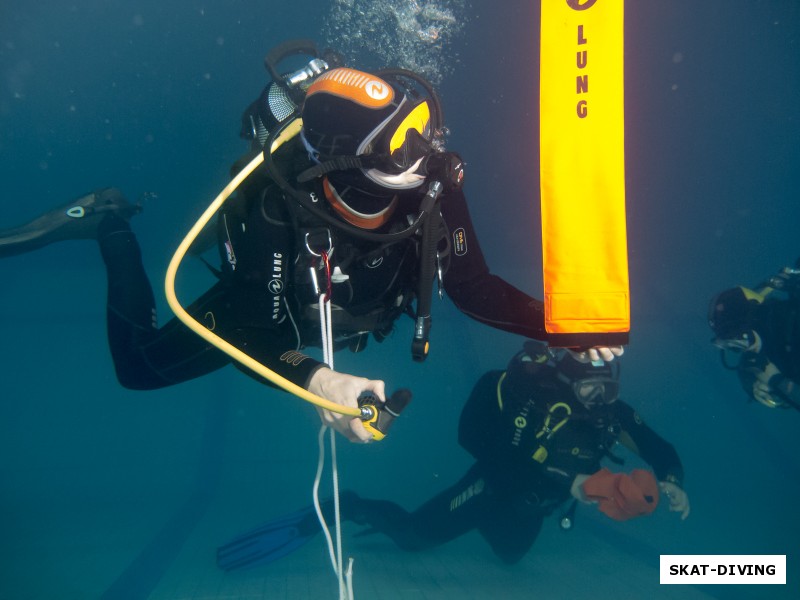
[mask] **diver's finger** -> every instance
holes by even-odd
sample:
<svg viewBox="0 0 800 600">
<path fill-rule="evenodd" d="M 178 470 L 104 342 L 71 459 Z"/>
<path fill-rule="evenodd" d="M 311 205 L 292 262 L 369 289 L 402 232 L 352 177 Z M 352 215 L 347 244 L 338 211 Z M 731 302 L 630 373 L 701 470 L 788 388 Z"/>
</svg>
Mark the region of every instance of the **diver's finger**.
<svg viewBox="0 0 800 600">
<path fill-rule="evenodd" d="M 373 437 L 366 429 L 361 421 L 357 418 L 351 418 L 348 425 L 350 435 L 345 434 L 351 442 L 357 442 L 368 443 L 372 441 Z"/>
</svg>

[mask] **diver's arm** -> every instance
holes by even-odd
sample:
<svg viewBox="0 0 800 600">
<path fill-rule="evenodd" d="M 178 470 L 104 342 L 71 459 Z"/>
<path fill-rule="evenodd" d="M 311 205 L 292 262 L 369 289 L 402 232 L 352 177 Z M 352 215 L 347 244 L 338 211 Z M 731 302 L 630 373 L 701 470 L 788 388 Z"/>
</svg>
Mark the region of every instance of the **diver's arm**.
<svg viewBox="0 0 800 600">
<path fill-rule="evenodd" d="M 800 386 L 791 378 L 782 373 L 775 364 L 762 352 L 743 352 L 735 371 L 742 387 L 749 397 L 768 407 L 773 408 L 781 406 L 788 406 L 800 410 Z"/>
<path fill-rule="evenodd" d="M 447 194 L 442 201 L 442 214 L 450 239 L 449 265 L 444 277 L 444 286 L 448 295 L 460 311 L 478 321 L 498 329 L 538 340 L 547 341 L 548 337 L 545 327 L 544 306 L 542 302 L 530 296 L 499 277 L 491 273 L 485 261 L 468 209 L 465 197 L 459 189 Z M 598 347 L 572 353 L 577 360 L 584 362 L 601 359 L 609 361 L 623 354 L 623 347 Z"/>
<path fill-rule="evenodd" d="M 760 283 L 757 288 L 764 298 L 774 291 L 779 291 L 787 293 L 791 297 L 796 297 L 800 291 L 800 257 L 795 262 L 794 267 L 784 267 L 775 275 L 769 277 L 767 281 Z"/>
<path fill-rule="evenodd" d="M 753 353 L 745 353 L 738 370 L 739 377 L 746 392 L 757 401 L 769 407 L 787 406 L 800 410 L 800 386 L 792 379 L 783 374 L 774 363 L 759 355 L 755 355 L 757 360 L 746 360 Z"/>
<path fill-rule="evenodd" d="M 795 408 L 800 410 L 800 386 L 793 380 L 778 372 L 769 378 L 767 386 L 776 392 L 781 400 Z"/>
<path fill-rule="evenodd" d="M 547 336 L 544 325 L 544 312 L 542 302 L 528 295 L 497 276 L 490 273 L 476 235 L 463 193 L 459 190 L 448 193 L 442 200 L 442 214 L 450 236 L 450 250 L 449 265 L 444 277 L 444 286 L 447 293 L 459 310 L 478 321 L 499 329 L 534 339 L 546 340 Z"/>
<path fill-rule="evenodd" d="M 340 405 L 357 409 L 359 395 L 365 391 L 373 391 L 380 401 L 385 401 L 384 382 L 380 380 L 371 380 L 331 370 L 323 363 L 299 351 L 288 349 L 286 344 L 280 342 L 281 337 L 266 335 L 264 330 L 259 330 L 260 335 L 252 335 L 252 344 L 239 338 L 235 344 L 268 368 L 284 378 L 316 395 Z M 329 411 L 316 407 L 323 424 L 333 428 L 351 441 L 369 442 L 372 438 L 358 418 Z M 235 363 L 239 369 L 261 382 L 274 387 L 272 383 L 239 363 Z"/>
<path fill-rule="evenodd" d="M 311 379 L 316 371 L 325 365 L 321 362 L 301 352 L 293 350 L 290 346 L 281 342 L 281 338 L 263 330 L 257 330 L 248 334 L 239 332 L 234 336 L 226 337 L 232 344 L 263 365 L 281 377 L 307 390 Z M 267 380 L 240 363 L 236 362 L 235 366 L 249 376 L 267 385 L 274 385 Z"/>
<path fill-rule="evenodd" d="M 619 439 L 621 443 L 641 456 L 646 462 L 652 466 L 658 480 L 658 485 L 661 492 L 668 499 L 670 511 L 680 513 L 681 520 L 685 520 L 689 516 L 690 510 L 689 498 L 683 488 L 683 481 L 684 473 L 680 459 L 673 445 L 662 438 L 646 425 L 632 408 L 623 402 L 617 401 L 615 405 L 623 429 Z"/>
<path fill-rule="evenodd" d="M 636 412 L 627 404 L 619 400 L 614 405 L 616 413 L 622 427 L 622 431 L 618 441 L 640 456 L 644 460 L 651 465 L 659 481 L 668 481 L 682 487 L 684 475 L 683 467 L 678 454 L 673 445 L 660 436 L 646 424 Z"/>
</svg>

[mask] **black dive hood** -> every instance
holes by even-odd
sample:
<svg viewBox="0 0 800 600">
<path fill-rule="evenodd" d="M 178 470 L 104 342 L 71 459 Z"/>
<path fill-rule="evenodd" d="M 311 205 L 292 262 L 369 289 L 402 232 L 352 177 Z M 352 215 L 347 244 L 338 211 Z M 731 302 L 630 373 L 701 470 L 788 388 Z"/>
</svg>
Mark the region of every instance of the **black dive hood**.
<svg viewBox="0 0 800 600">
<path fill-rule="evenodd" d="M 311 213 L 326 223 L 355 237 L 380 243 L 394 243 L 412 236 L 423 226 L 441 191 L 460 188 L 463 180 L 463 162 L 457 154 L 441 151 L 442 141 L 432 145 L 430 151 L 423 159 L 420 169 L 427 177 L 419 189 L 426 189 L 421 199 L 418 214 L 406 229 L 393 233 L 377 233 L 358 228 L 321 208 L 317 199 L 288 180 L 273 161 L 270 150 L 274 142 L 295 119 L 300 117 L 305 90 L 318 75 L 332 67 L 342 65 L 341 56 L 330 50 L 320 53 L 312 41 L 298 40 L 283 44 L 270 52 L 264 59 L 265 65 L 275 84 L 281 87 L 294 106 L 292 113 L 278 120 L 274 115 L 268 115 L 273 125 L 263 144 L 264 162 L 270 175 L 283 191 Z M 379 154 L 354 156 L 340 156 L 305 170 L 298 178 L 297 183 L 304 183 L 331 172 L 353 169 L 372 168 L 391 160 L 390 156 Z M 411 81 L 425 91 L 431 104 L 432 129 L 435 137 L 442 138 L 444 130 L 441 103 L 431 84 L 422 77 L 411 71 L 399 68 L 382 70 L 376 76 L 400 83 L 402 88 L 409 89 L 406 81 Z M 277 66 L 285 58 L 298 54 L 305 54 L 313 57 L 307 66 L 293 73 L 280 76 Z"/>
<path fill-rule="evenodd" d="M 384 244 L 392 244 L 421 233 L 420 263 L 419 267 L 415 329 L 412 345 L 412 356 L 417 362 L 426 359 L 429 346 L 430 313 L 433 283 L 436 274 L 437 246 L 440 224 L 439 200 L 442 192 L 461 188 L 464 174 L 463 162 L 458 154 L 444 151 L 444 130 L 440 100 L 431 84 L 419 75 L 405 69 L 389 69 L 377 72 L 377 76 L 397 83 L 411 94 L 414 84 L 422 89 L 430 100 L 433 140 L 420 165 L 427 177 L 420 187 L 422 191 L 418 213 L 407 228 L 393 233 L 377 233 L 356 227 L 325 210 L 316 196 L 299 188 L 287 179 L 273 160 L 271 150 L 273 144 L 300 115 L 305 91 L 317 76 L 331 67 L 341 65 L 341 56 L 331 51 L 320 54 L 312 41 L 300 40 L 281 45 L 269 53 L 263 61 L 273 80 L 268 89 L 276 84 L 291 101 L 288 105 L 294 107 L 289 114 L 279 119 L 273 112 L 270 116 L 274 125 L 263 143 L 263 158 L 269 175 L 285 194 L 323 222 L 356 238 Z M 367 168 L 392 159 L 383 155 L 336 157 L 304 172 L 301 183 L 334 171 Z M 304 54 L 314 57 L 304 68 L 282 76 L 276 67 L 286 56 Z"/>
</svg>

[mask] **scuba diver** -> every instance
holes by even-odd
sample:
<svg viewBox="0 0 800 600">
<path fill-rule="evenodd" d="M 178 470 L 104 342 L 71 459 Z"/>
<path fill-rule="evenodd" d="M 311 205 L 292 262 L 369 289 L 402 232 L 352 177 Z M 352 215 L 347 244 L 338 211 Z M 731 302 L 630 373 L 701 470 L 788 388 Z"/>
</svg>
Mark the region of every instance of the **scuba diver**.
<svg viewBox="0 0 800 600">
<path fill-rule="evenodd" d="M 527 341 L 522 351 L 512 358 L 505 371 L 491 370 L 479 378 L 462 412 L 459 424 L 459 444 L 475 458 L 475 463 L 457 483 L 410 512 L 391 501 L 362 498 L 352 491 L 341 493 L 341 519 L 369 526 L 368 533 L 377 532 L 386 535 L 403 550 L 416 551 L 441 545 L 476 528 L 502 562 L 516 564 L 531 548 L 546 517 L 573 498 L 561 515 L 561 527 L 571 529 L 578 503 L 594 504 L 611 519 L 622 521 L 652 513 L 658 505 L 660 493 L 666 495 L 670 508 L 686 520 L 691 509 L 683 485 L 683 468 L 675 448 L 649 428 L 631 406 L 619 399 L 619 362 L 597 364 L 580 362 L 564 350 L 556 351 L 539 342 Z M 241 535 L 218 549 L 217 560 L 221 569 L 232 570 L 268 563 L 291 552 L 321 530 L 314 509 L 307 508 Z M 646 469 L 634 469 L 631 473 L 613 472 L 601 466 L 604 461 L 623 462 L 612 452 L 618 442 L 651 464 L 655 475 Z M 323 505 L 323 513 L 330 512 L 330 501 Z"/>
<path fill-rule="evenodd" d="M 752 399 L 770 408 L 793 408 L 800 411 L 800 257 L 793 267 L 787 267 L 752 289 L 741 286 L 724 290 L 712 298 L 709 309 L 709 324 L 714 334 L 711 342 L 719 348 L 723 367 L 736 372 L 744 391 Z"/>
<path fill-rule="evenodd" d="M 219 280 L 189 307 L 188 312 L 205 327 L 291 383 L 342 406 L 353 407 L 364 390 L 385 401 L 384 382 L 336 372 L 301 350 L 321 344 L 320 317 L 321 292 L 330 300 L 335 349 L 363 350 L 369 336 L 380 342 L 392 333 L 395 321 L 405 313 L 415 319 L 412 357 L 421 361 L 428 352 L 432 288 L 435 280 L 461 311 L 484 324 L 527 337 L 546 339 L 542 303 L 488 272 L 461 187 L 464 172 L 461 157 L 444 149 L 445 130 L 439 101 L 431 85 L 413 72 L 392 68 L 373 74 L 344 67 L 339 56 L 303 40 L 278 47 L 264 59 L 272 80 L 243 114 L 241 135 L 252 143 L 249 153 L 234 165 L 233 172 L 261 154 L 264 162 L 240 183 L 234 196 L 217 214 L 217 236 L 221 267 L 213 269 Z M 0 256 L 16 255 L 62 240 L 95 239 L 99 244 L 108 279 L 107 321 L 109 344 L 119 382 L 127 388 L 145 390 L 169 386 L 204 375 L 231 363 L 259 380 L 265 380 L 174 319 L 158 328 L 152 289 L 142 265 L 141 250 L 128 221 L 142 208 L 125 200 L 120 190 L 109 188 L 90 193 L 14 229 L 0 230 Z M 353 441 L 373 438 L 358 419 L 320 409 L 321 420 Z M 277 65 L 298 53 L 315 57 L 296 72 L 280 73 Z M 586 360 L 621 355 L 622 346 L 600 347 L 577 352 Z M 200 239 L 193 253 L 201 255 L 206 248 Z"/>
</svg>

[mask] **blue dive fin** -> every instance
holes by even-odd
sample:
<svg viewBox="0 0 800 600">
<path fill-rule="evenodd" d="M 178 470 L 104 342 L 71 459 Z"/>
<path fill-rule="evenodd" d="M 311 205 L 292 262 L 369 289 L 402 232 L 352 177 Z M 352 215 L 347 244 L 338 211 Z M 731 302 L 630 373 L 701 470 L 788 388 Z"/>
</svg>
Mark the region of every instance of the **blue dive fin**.
<svg viewBox="0 0 800 600">
<path fill-rule="evenodd" d="M 226 571 L 248 568 L 269 563 L 289 554 L 303 545 L 321 530 L 313 505 L 291 514 L 279 518 L 238 536 L 217 549 L 217 566 Z"/>
</svg>

